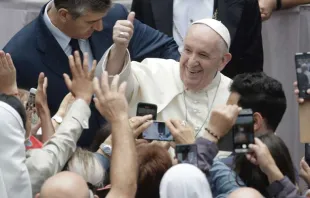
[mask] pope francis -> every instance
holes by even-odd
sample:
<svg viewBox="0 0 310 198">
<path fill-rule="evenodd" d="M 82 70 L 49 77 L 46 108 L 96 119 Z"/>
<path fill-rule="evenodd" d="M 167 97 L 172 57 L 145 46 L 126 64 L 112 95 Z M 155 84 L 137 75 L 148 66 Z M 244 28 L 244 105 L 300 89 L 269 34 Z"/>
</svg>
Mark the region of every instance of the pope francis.
<svg viewBox="0 0 310 198">
<path fill-rule="evenodd" d="M 196 137 L 202 134 L 209 119 L 211 110 L 216 106 L 221 104 L 225 104 L 230 94 L 229 89 L 231 79 L 219 73 L 231 59 L 231 54 L 229 53 L 230 41 L 230 37 L 228 29 L 219 21 L 212 19 L 205 19 L 194 22 L 189 29 L 184 41 L 184 50 L 181 56 L 180 62 L 169 60 L 154 58 L 148 58 L 140 62 L 131 62 L 127 47 L 133 32 L 132 21 L 134 17 L 134 13 L 130 13 L 127 20 L 122 21 L 115 25 L 113 35 L 114 44 L 106 53 L 98 65 L 96 73 L 97 76 L 102 75 L 103 71 L 107 71 L 110 77 L 117 75 L 120 77 L 120 82 L 127 81 L 127 85 L 126 96 L 128 100 L 130 109 L 129 116 L 135 116 L 137 105 L 140 102 L 152 103 L 158 105 L 157 120 L 162 121 L 169 119 L 174 119 L 183 120 L 190 124 L 195 130 Z"/>
</svg>

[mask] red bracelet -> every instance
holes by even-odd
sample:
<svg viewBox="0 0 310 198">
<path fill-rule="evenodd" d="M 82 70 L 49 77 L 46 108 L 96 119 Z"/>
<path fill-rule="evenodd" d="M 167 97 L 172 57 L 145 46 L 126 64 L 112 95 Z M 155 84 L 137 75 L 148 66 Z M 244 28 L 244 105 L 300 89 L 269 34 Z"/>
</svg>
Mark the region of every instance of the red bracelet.
<svg viewBox="0 0 310 198">
<path fill-rule="evenodd" d="M 206 131 L 211 135 L 218 140 L 221 138 L 212 132 L 211 131 L 209 128 L 205 128 Z"/>
</svg>

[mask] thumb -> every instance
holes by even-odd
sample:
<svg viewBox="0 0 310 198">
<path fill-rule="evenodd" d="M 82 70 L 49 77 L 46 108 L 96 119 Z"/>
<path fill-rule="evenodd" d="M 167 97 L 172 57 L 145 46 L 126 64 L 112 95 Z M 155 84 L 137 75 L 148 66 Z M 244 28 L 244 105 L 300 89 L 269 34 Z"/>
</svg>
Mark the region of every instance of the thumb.
<svg viewBox="0 0 310 198">
<path fill-rule="evenodd" d="M 131 22 L 133 25 L 135 17 L 135 12 L 130 12 L 127 18 L 127 20 Z"/>
<path fill-rule="evenodd" d="M 70 78 L 67 74 L 63 74 L 63 75 L 65 82 L 66 85 L 70 92 L 71 92 L 72 82 L 70 79 Z"/>
</svg>

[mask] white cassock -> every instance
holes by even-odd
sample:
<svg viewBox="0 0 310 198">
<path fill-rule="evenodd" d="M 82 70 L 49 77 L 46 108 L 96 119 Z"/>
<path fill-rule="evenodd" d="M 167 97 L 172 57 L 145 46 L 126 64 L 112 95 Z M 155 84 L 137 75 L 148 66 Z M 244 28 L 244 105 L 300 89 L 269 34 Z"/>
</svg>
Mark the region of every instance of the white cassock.
<svg viewBox="0 0 310 198">
<path fill-rule="evenodd" d="M 196 137 L 201 136 L 209 120 L 211 110 L 215 107 L 226 103 L 230 94 L 229 87 L 232 81 L 231 79 L 218 72 L 211 84 L 199 92 L 184 91 L 184 86 L 180 76 L 180 66 L 178 61 L 154 58 L 147 58 L 140 63 L 135 61 L 131 62 L 129 52 L 127 51 L 124 67 L 120 74 L 120 81 L 127 81 L 127 86 L 126 95 L 129 105 L 129 116 L 131 117 L 136 115 L 137 105 L 140 102 L 152 103 L 158 105 L 157 120 L 160 121 L 164 121 L 171 119 L 185 120 L 196 130 Z M 106 58 L 110 51 L 111 47 L 105 54 L 99 63 L 96 72 L 96 76 L 100 77 L 106 66 Z"/>
</svg>

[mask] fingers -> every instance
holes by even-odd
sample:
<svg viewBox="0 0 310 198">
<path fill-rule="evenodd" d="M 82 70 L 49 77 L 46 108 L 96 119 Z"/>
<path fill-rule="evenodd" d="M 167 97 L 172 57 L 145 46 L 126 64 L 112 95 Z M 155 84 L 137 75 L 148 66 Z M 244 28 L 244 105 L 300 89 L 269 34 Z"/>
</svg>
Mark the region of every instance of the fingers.
<svg viewBox="0 0 310 198">
<path fill-rule="evenodd" d="M 5 54 L 3 51 L 0 51 L 0 67 L 4 69 L 8 69 L 8 65 Z"/>
<path fill-rule="evenodd" d="M 75 63 L 74 65 L 77 72 L 77 74 L 82 74 L 83 68 L 80 55 L 79 51 L 75 51 L 74 54 L 74 59 Z"/>
<path fill-rule="evenodd" d="M 124 82 L 120 85 L 119 89 L 119 93 L 123 94 L 124 95 L 125 95 L 127 86 L 127 82 Z"/>
<path fill-rule="evenodd" d="M 82 69 L 84 74 L 88 74 L 88 61 L 89 63 L 88 59 L 89 59 L 88 53 L 84 53 L 83 56 L 84 56 Z"/>
<path fill-rule="evenodd" d="M 93 87 L 95 94 L 97 98 L 103 97 L 102 92 L 100 87 L 98 78 L 96 76 L 93 80 Z"/>
<path fill-rule="evenodd" d="M 67 74 L 63 74 L 63 75 L 65 82 L 66 85 L 69 91 L 70 90 L 71 91 L 72 86 L 72 82 L 70 78 Z"/>
<path fill-rule="evenodd" d="M 135 12 L 130 12 L 128 15 L 127 20 L 131 22 L 133 25 L 135 17 Z"/>
<path fill-rule="evenodd" d="M 310 168 L 306 161 L 302 159 L 300 165 L 301 163 L 301 168 L 306 171 L 310 169 Z"/>
<path fill-rule="evenodd" d="M 93 60 L 92 66 L 91 70 L 89 74 L 89 78 L 92 79 L 94 78 L 97 65 L 97 61 L 95 60 Z"/>
<path fill-rule="evenodd" d="M 12 59 L 9 53 L 7 53 L 6 56 L 6 61 L 7 59 L 9 69 L 13 71 L 14 69 L 15 71 L 15 67 Z"/>
<path fill-rule="evenodd" d="M 246 157 L 252 164 L 257 165 L 257 159 L 255 158 L 253 154 L 246 154 Z"/>
<path fill-rule="evenodd" d="M 173 136 L 175 136 L 177 132 L 176 133 L 176 129 L 171 120 L 167 120 L 165 123 L 167 127 L 170 131 Z"/>
<path fill-rule="evenodd" d="M 69 64 L 70 70 L 72 74 L 72 76 L 77 76 L 78 73 L 75 65 L 75 61 L 73 56 L 71 54 L 68 58 L 69 60 Z"/>
<path fill-rule="evenodd" d="M 100 94 L 103 94 L 108 92 L 109 90 L 108 77 L 108 73 L 105 71 L 104 71 L 101 77 L 101 85 L 102 93 L 100 90 Z M 98 87 L 99 89 L 101 88 L 99 87 Z"/>
<path fill-rule="evenodd" d="M 44 77 L 43 88 L 43 89 L 45 93 L 48 86 L 48 78 L 46 77 Z"/>
<path fill-rule="evenodd" d="M 143 133 L 146 129 L 150 127 L 150 125 L 154 122 L 151 120 L 147 121 L 144 122 L 144 123 L 134 130 L 134 137 L 136 138 Z"/>
<path fill-rule="evenodd" d="M 44 78 L 44 74 L 42 71 L 39 75 L 38 80 L 38 85 L 37 90 L 43 90 L 44 82 L 45 76 Z"/>
<path fill-rule="evenodd" d="M 111 86 L 111 92 L 117 92 L 118 90 L 119 75 L 115 75 L 112 81 Z"/>
</svg>

